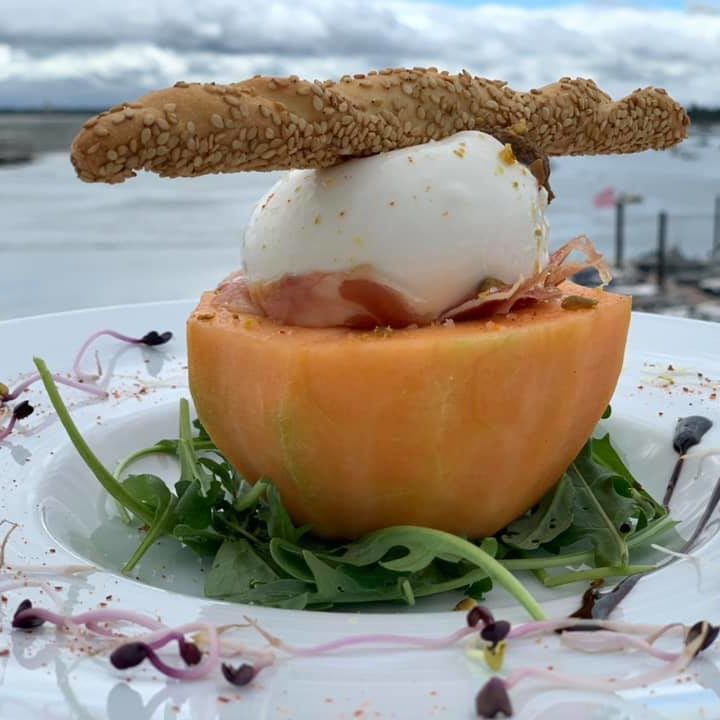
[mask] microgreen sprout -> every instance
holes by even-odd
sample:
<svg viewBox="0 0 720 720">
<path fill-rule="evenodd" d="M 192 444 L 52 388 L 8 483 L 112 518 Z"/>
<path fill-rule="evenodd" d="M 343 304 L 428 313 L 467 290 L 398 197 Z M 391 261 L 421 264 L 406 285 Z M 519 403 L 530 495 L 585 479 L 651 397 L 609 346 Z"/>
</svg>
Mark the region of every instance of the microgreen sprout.
<svg viewBox="0 0 720 720">
<path fill-rule="evenodd" d="M 107 398 L 108 392 L 94 383 L 102 376 L 102 369 L 98 359 L 96 374 L 89 374 L 82 371 L 80 367 L 84 355 L 90 345 L 100 336 L 107 335 L 124 342 L 132 344 L 154 347 L 167 343 L 173 336 L 170 331 L 161 332 L 151 330 L 141 337 L 132 337 L 107 328 L 94 333 L 83 343 L 76 357 L 73 367 L 73 373 L 76 379 L 53 373 L 52 378 L 55 382 L 101 398 Z M 0 410 L 17 398 L 24 392 L 41 379 L 39 373 L 33 373 L 12 389 L 5 383 L 0 383 Z M 23 401 L 13 408 L 10 420 L 5 428 L 0 430 L 0 441 L 6 439 L 12 432 L 17 422 L 27 417 L 32 413 L 34 408 L 27 401 Z"/>
<path fill-rule="evenodd" d="M 507 637 L 510 631 L 511 627 L 509 622 L 502 620 L 498 620 L 485 625 L 480 632 L 481 637 L 492 646 L 495 646 Z"/>
<path fill-rule="evenodd" d="M 141 642 L 132 642 L 122 645 L 112 652 L 109 659 L 114 668 L 122 670 L 137 666 L 148 657 L 149 646 L 145 643 Z"/>
<path fill-rule="evenodd" d="M 155 651 L 152 643 L 133 641 L 124 644 L 115 649 L 110 656 L 110 662 L 117 669 L 125 669 L 139 665 L 146 659 L 158 670 L 169 677 L 180 679 L 186 679 L 187 672 L 181 669 L 173 667 L 165 663 Z M 198 665 L 202 658 L 202 654 L 195 644 L 179 639 L 179 654 L 187 666 Z"/>
<path fill-rule="evenodd" d="M 33 610 L 32 602 L 28 599 L 24 599 L 18 606 L 14 614 L 12 622 L 13 628 L 27 630 L 33 629 L 39 627 L 44 624 L 45 620 Z"/>
<path fill-rule="evenodd" d="M 699 621 L 692 626 L 687 633 L 685 641 L 687 647 L 691 645 L 700 637 L 703 638 L 696 652 L 696 654 L 709 648 L 716 640 L 720 631 L 720 627 L 712 625 L 704 621 Z"/>
<path fill-rule="evenodd" d="M 494 617 L 490 610 L 480 605 L 476 605 L 468 611 L 466 618 L 467 625 L 470 627 L 475 627 L 481 622 L 486 626 L 492 624 L 494 621 Z"/>
<path fill-rule="evenodd" d="M 0 521 L 0 526 L 6 524 L 10 526 L 0 543 L 0 571 L 5 567 L 5 553 L 8 542 L 12 534 L 19 526 L 17 523 L 4 519 Z"/>
<path fill-rule="evenodd" d="M 81 367 L 84 356 L 88 349 L 95 340 L 103 336 L 109 336 L 128 344 L 143 345 L 150 347 L 155 347 L 167 343 L 173 336 L 171 332 L 167 331 L 160 333 L 154 330 L 150 331 L 141 337 L 134 337 L 123 334 L 111 329 L 103 329 L 94 333 L 85 340 L 78 352 L 73 364 L 73 372 L 79 379 L 87 381 L 99 379 L 102 371 L 98 361 L 96 374 L 89 374 L 84 372 Z"/>
<path fill-rule="evenodd" d="M 180 656 L 187 666 L 198 665 L 202 659 L 202 652 L 194 642 L 188 641 L 183 637 L 181 635 L 178 639 L 178 647 Z"/>
<path fill-rule="evenodd" d="M 478 693 L 475 700 L 476 713 L 479 718 L 495 718 L 501 716 L 509 717 L 513 715 L 513 710 L 512 705 L 505 682 L 499 677 L 495 676 L 489 679 Z"/>
<path fill-rule="evenodd" d="M 717 639 L 720 627 L 702 620 L 690 626 L 674 623 L 661 626 L 602 621 L 591 623 L 575 618 L 528 622 L 511 627 L 507 621 L 495 619 L 488 609 L 478 606 L 468 612 L 462 627 L 447 636 L 433 638 L 397 635 L 358 635 L 335 639 L 320 645 L 305 647 L 291 646 L 250 619 L 245 618 L 274 649 L 298 658 L 308 658 L 362 646 L 374 646 L 379 649 L 412 648 L 435 650 L 454 646 L 475 634 L 497 655 L 516 642 L 560 632 L 559 639 L 569 649 L 585 652 L 642 652 L 662 662 L 662 666 L 636 675 L 606 677 L 573 675 L 537 667 L 519 668 L 503 678 L 495 675 L 486 682 L 474 699 L 477 716 L 484 718 L 513 715 L 510 691 L 524 679 L 538 679 L 557 686 L 580 689 L 614 691 L 638 687 L 668 678 L 686 669 L 696 656 L 710 647 Z M 154 618 L 133 612 L 104 608 L 67 616 L 34 606 L 25 599 L 17 608 L 12 623 L 15 629 L 32 630 L 49 621 L 70 635 L 88 632 L 84 637 L 98 636 L 112 643 L 108 658 L 115 669 L 124 670 L 138 666 L 146 660 L 166 676 L 180 680 L 198 680 L 218 670 L 231 685 L 244 686 L 275 661 L 274 652 L 220 639 L 220 635 L 244 627 L 192 623 L 170 629 Z M 170 666 L 157 652 L 161 647 L 177 642 L 178 654 L 185 667 Z M 135 636 L 119 635 L 109 627 L 114 623 L 137 625 L 145 631 Z M 675 651 L 658 648 L 655 644 L 661 637 L 680 636 L 680 648 Z M 496 673 L 500 664 L 486 658 L 487 666 Z M 230 664 L 230 657 L 245 656 L 239 664 Z M 470 644 L 467 651 L 470 656 L 477 652 Z"/>
<path fill-rule="evenodd" d="M 0 431 L 0 442 L 11 434 L 17 422 L 30 416 L 34 412 L 34 407 L 26 400 L 14 405 L 10 420 L 5 428 Z"/>
<path fill-rule="evenodd" d="M 242 686 L 246 685 L 253 680 L 256 675 L 256 669 L 251 665 L 244 663 L 236 667 L 226 663 L 221 664 L 221 670 L 224 677 L 230 683 L 237 686 Z"/>
</svg>

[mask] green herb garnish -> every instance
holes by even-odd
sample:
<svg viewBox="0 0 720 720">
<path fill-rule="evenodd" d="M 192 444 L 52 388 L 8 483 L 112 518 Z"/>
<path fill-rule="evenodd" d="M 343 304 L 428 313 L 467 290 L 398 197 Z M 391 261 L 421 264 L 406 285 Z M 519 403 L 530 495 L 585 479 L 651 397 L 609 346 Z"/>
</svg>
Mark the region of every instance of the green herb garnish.
<svg viewBox="0 0 720 720">
<path fill-rule="evenodd" d="M 379 601 L 413 604 L 417 598 L 454 590 L 479 600 L 496 584 L 505 589 L 537 620 L 545 617 L 541 608 L 515 574 L 519 571 L 531 571 L 548 587 L 583 580 L 631 575 L 654 568 L 651 564 L 632 562 L 632 557 L 674 526 L 665 509 L 640 487 L 610 444 L 608 436 L 590 440 L 553 489 L 533 508 L 494 537 L 474 541 L 425 527 L 397 526 L 373 532 L 354 542 L 327 541 L 313 537 L 309 527 L 296 527 L 283 505 L 277 489 L 268 478 L 249 485 L 216 448 L 198 421 L 191 422 L 188 400 L 180 400 L 178 439 L 161 441 L 126 458 L 113 476 L 101 463 L 79 433 L 43 360 L 34 360 L 52 404 L 69 437 L 90 470 L 130 519 L 135 518 L 146 530 L 143 539 L 122 571 L 129 572 L 158 538 L 169 535 L 201 556 L 213 558 L 205 583 L 205 594 L 211 598 L 295 609 L 321 609 Z M 179 463 L 179 478 L 172 489 L 156 474 L 123 475 L 138 459 L 155 454 L 174 455 Z"/>
</svg>

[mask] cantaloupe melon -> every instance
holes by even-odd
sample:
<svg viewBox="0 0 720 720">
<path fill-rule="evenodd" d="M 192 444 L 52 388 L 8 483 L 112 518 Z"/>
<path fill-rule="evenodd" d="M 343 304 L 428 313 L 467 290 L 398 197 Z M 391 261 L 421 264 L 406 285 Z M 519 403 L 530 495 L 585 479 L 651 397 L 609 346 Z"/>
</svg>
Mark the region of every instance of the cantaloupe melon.
<svg viewBox="0 0 720 720">
<path fill-rule="evenodd" d="M 269 320 L 213 307 L 213 293 L 206 293 L 188 322 L 190 386 L 199 417 L 218 447 L 251 483 L 265 475 L 275 483 L 290 514 L 298 524 L 310 523 L 318 536 L 353 539 L 373 530 L 400 523 L 427 526 L 474 538 L 491 535 L 533 505 L 553 485 L 584 444 L 611 399 L 621 368 L 630 315 L 630 298 L 564 283 L 563 293 L 594 298 L 598 303 L 590 309 L 568 310 L 555 303 L 539 304 L 486 320 L 399 330 L 362 331 L 336 328 L 320 329 L 285 326 Z"/>
</svg>

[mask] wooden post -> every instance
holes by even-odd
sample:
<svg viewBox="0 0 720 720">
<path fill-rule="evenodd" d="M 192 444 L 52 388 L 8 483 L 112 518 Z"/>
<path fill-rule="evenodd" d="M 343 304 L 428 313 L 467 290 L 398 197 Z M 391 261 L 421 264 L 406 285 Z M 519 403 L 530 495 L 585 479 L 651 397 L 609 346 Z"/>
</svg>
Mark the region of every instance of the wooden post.
<svg viewBox="0 0 720 720">
<path fill-rule="evenodd" d="M 658 291 L 661 292 L 665 291 L 667 270 L 666 253 L 667 225 L 667 212 L 661 211 L 658 216 L 657 254 L 657 281 Z"/>
<path fill-rule="evenodd" d="M 615 259 L 614 264 L 617 269 L 622 269 L 624 262 L 624 207 L 624 199 L 621 197 L 616 200 L 615 209 Z"/>
</svg>

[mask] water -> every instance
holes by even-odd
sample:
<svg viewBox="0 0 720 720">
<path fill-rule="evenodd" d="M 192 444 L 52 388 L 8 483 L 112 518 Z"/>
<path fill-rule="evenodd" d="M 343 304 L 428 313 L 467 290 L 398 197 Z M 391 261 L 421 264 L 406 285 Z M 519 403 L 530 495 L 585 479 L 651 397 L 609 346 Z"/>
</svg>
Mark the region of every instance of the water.
<svg viewBox="0 0 720 720">
<path fill-rule="evenodd" d="M 145 174 L 119 186 L 89 185 L 76 180 L 67 152 L 40 152 L 32 164 L 0 168 L 0 319 L 100 305 L 196 297 L 239 265 L 242 231 L 256 201 L 278 177 L 276 173 L 253 173 L 170 180 Z M 593 196 L 605 187 L 643 195 L 644 203 L 627 207 L 627 255 L 634 256 L 654 248 L 658 210 L 669 212 L 669 245 L 678 245 L 686 255 L 708 257 L 712 242 L 712 216 L 714 197 L 720 193 L 720 133 L 691 137 L 680 151 L 594 158 L 553 158 L 552 184 L 557 197 L 549 212 L 554 246 L 577 234 L 587 233 L 601 250 L 612 257 L 614 213 L 593 208 Z M 71 116 L 42 123 L 12 116 L 0 117 L 0 137 L 23 131 L 38 150 L 66 146 L 82 120 Z"/>
</svg>

